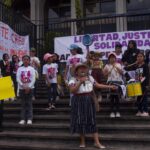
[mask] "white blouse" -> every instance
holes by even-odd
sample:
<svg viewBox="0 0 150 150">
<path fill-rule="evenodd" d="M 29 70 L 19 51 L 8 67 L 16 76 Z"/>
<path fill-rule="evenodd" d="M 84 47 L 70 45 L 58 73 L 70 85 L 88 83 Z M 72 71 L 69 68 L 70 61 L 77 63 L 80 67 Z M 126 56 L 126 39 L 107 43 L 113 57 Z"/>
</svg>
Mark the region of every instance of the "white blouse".
<svg viewBox="0 0 150 150">
<path fill-rule="evenodd" d="M 91 76 L 89 76 L 89 79 L 84 82 L 86 83 L 82 83 L 79 88 L 77 92 L 79 94 L 85 93 L 89 93 L 93 91 L 93 86 L 95 82 L 94 78 Z M 73 79 L 72 77 L 69 81 L 69 86 L 75 86 L 76 84 L 77 82 L 78 84 L 78 80 L 77 79 L 73 77 Z"/>
</svg>

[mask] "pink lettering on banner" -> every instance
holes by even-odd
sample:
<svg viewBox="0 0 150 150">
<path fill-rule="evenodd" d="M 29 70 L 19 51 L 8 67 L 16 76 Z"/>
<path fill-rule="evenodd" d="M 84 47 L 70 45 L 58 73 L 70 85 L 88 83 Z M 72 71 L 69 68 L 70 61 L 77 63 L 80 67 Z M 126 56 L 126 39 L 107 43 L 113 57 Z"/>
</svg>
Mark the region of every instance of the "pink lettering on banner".
<svg viewBox="0 0 150 150">
<path fill-rule="evenodd" d="M 9 29 L 7 27 L 3 26 L 0 27 L 1 28 L 0 32 L 1 30 L 1 34 L 2 38 L 7 39 L 8 39 L 8 37 Z"/>
<path fill-rule="evenodd" d="M 22 50 L 10 49 L 10 56 L 16 55 L 20 58 L 24 57 L 23 56 L 28 54 L 28 51 L 26 50 Z"/>
<path fill-rule="evenodd" d="M 19 34 L 13 33 L 11 35 L 11 39 L 14 44 L 23 45 L 24 45 L 25 39 L 24 37 L 17 35 Z"/>
</svg>

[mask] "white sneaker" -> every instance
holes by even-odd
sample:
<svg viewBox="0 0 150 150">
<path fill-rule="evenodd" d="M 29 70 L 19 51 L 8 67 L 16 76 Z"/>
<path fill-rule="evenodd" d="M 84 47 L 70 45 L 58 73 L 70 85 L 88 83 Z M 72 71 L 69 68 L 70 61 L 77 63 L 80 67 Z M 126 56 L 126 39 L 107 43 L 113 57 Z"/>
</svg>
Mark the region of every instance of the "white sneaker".
<svg viewBox="0 0 150 150">
<path fill-rule="evenodd" d="M 141 117 L 148 117 L 149 115 L 149 113 L 147 112 L 143 112 L 142 114 L 141 112 Z"/>
<path fill-rule="evenodd" d="M 115 118 L 115 113 L 113 112 L 110 113 L 110 118 Z"/>
<path fill-rule="evenodd" d="M 59 100 L 59 96 L 57 96 L 56 99 L 57 102 Z"/>
<path fill-rule="evenodd" d="M 52 104 L 51 107 L 53 109 L 57 108 L 55 106 L 55 105 Z"/>
<path fill-rule="evenodd" d="M 32 101 L 36 100 L 35 99 L 35 96 L 32 96 Z"/>
<path fill-rule="evenodd" d="M 120 118 L 121 116 L 119 112 L 117 112 L 116 115 L 117 118 Z"/>
<path fill-rule="evenodd" d="M 139 116 L 137 117 L 141 116 L 142 113 L 140 111 L 136 113 L 136 116 Z"/>
<path fill-rule="evenodd" d="M 32 120 L 28 120 L 27 123 L 29 125 L 33 124 L 32 123 Z"/>
<path fill-rule="evenodd" d="M 25 124 L 25 120 L 21 120 L 19 123 L 20 125 L 24 125 Z"/>
</svg>

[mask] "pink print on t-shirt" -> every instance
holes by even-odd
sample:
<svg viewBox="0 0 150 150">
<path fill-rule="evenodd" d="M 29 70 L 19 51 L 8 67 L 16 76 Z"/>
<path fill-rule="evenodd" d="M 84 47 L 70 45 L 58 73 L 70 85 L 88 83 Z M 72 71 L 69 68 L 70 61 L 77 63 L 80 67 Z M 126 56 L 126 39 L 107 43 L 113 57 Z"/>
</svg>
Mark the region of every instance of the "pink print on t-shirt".
<svg viewBox="0 0 150 150">
<path fill-rule="evenodd" d="M 21 81 L 24 83 L 30 83 L 32 81 L 30 79 L 31 75 L 30 71 L 22 71 L 21 74 Z"/>
<path fill-rule="evenodd" d="M 74 58 L 70 59 L 70 64 L 75 65 L 80 62 L 80 58 Z"/>
<path fill-rule="evenodd" d="M 50 79 L 54 78 L 55 76 L 55 68 L 51 68 L 53 67 L 49 68 L 48 69 L 48 75 Z"/>
</svg>

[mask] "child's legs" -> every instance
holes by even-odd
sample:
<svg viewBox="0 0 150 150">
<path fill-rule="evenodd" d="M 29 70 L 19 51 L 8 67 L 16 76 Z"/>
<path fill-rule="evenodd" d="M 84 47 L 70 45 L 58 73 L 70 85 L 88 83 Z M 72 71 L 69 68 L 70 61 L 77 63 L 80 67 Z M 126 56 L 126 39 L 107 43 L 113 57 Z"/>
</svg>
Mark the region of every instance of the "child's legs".
<svg viewBox="0 0 150 150">
<path fill-rule="evenodd" d="M 111 112 L 115 112 L 115 111 L 114 107 L 115 103 L 114 95 L 112 95 L 111 94 L 110 99 L 111 105 L 110 103 L 111 107 Z"/>
<path fill-rule="evenodd" d="M 52 87 L 50 86 L 51 87 L 47 87 L 48 91 L 48 103 L 51 104 L 52 102 Z"/>
<path fill-rule="evenodd" d="M 33 110 L 32 103 L 32 99 L 33 93 L 32 95 L 33 91 L 31 90 L 29 94 L 26 95 L 26 104 L 27 110 L 26 119 L 28 120 L 32 120 L 33 118 Z"/>
<path fill-rule="evenodd" d="M 81 145 L 84 146 L 85 144 L 85 135 L 84 134 L 80 134 L 80 147 Z"/>
<path fill-rule="evenodd" d="M 146 93 L 143 97 L 141 104 L 142 108 L 143 113 L 144 112 L 148 112 L 148 104 L 147 99 L 147 95 Z"/>
<path fill-rule="evenodd" d="M 24 92 L 24 90 L 20 90 L 19 93 L 21 100 L 21 120 L 26 120 L 26 96 Z"/>
<path fill-rule="evenodd" d="M 120 110 L 120 108 L 119 97 L 120 96 L 116 95 L 114 97 L 115 100 L 116 112 L 119 112 Z"/>
<path fill-rule="evenodd" d="M 55 83 L 53 83 L 51 84 L 52 88 L 52 96 L 53 94 L 52 98 L 53 96 L 52 100 L 52 104 L 55 104 L 57 93 L 57 84 Z"/>
<path fill-rule="evenodd" d="M 143 112 L 142 105 L 142 96 L 138 96 L 137 99 L 137 103 L 138 111 Z"/>
<path fill-rule="evenodd" d="M 4 101 L 2 99 L 0 102 L 0 130 L 2 130 L 3 117 L 3 105 Z"/>
</svg>

